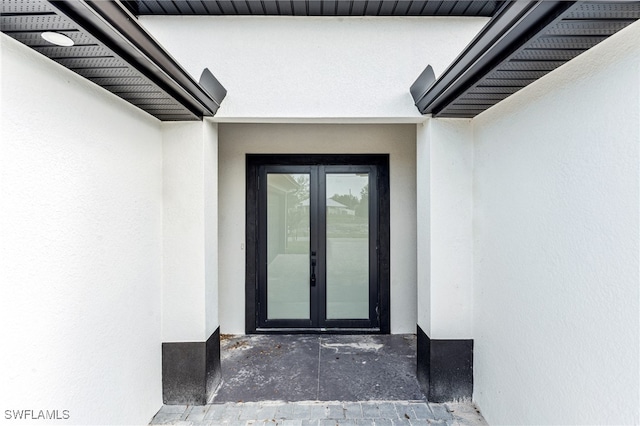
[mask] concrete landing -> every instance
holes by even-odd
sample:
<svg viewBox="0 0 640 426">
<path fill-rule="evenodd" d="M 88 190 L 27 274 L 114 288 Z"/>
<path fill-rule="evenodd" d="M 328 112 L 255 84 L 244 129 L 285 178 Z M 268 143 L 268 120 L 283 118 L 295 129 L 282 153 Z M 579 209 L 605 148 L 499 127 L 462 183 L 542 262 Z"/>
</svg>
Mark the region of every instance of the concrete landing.
<svg viewBox="0 0 640 426">
<path fill-rule="evenodd" d="M 254 335 L 250 336 L 224 336 L 221 340 L 221 360 L 222 384 L 211 402 L 217 403 L 279 400 L 284 401 L 315 401 L 424 400 L 426 396 L 421 392 L 416 376 L 416 339 L 414 335 Z"/>
<path fill-rule="evenodd" d="M 190 425 L 261 426 L 296 426 L 379 425 L 390 426 L 433 425 L 466 426 L 487 425 L 476 407 L 471 402 L 436 404 L 427 402 L 419 387 L 416 376 L 416 337 L 411 335 L 274 335 L 221 336 L 221 360 L 222 382 L 209 404 L 203 406 L 163 405 L 150 424 Z"/>
</svg>

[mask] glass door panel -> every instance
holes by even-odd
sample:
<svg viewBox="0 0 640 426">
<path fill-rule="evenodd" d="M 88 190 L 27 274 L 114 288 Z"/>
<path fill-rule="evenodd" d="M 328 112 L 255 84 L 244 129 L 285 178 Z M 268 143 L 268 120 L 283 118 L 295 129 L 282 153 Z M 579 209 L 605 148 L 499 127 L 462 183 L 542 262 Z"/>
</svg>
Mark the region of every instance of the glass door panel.
<svg viewBox="0 0 640 426">
<path fill-rule="evenodd" d="M 368 319 L 370 314 L 369 305 L 369 251 L 370 247 L 369 234 L 369 173 L 326 173 L 326 202 L 325 207 L 326 229 L 326 318 L 330 320 L 337 319 Z"/>
<path fill-rule="evenodd" d="M 387 186 L 388 158 L 366 157 L 362 160 L 357 156 L 297 156 L 257 156 L 257 166 L 248 160 L 247 229 L 247 325 L 255 318 L 256 330 L 271 331 L 314 329 L 320 331 L 343 330 L 382 330 L 381 319 L 388 317 L 388 256 L 380 259 L 378 244 L 386 244 L 388 234 L 380 233 L 380 210 L 385 207 L 384 222 L 388 223 L 387 196 L 380 198 L 378 185 Z M 381 286 L 380 276 L 386 281 Z"/>
<path fill-rule="evenodd" d="M 309 264 L 310 254 L 310 207 L 309 203 L 310 183 L 310 174 L 267 173 L 267 247 L 266 252 L 267 272 L 267 319 L 310 319 L 310 268 Z"/>
</svg>

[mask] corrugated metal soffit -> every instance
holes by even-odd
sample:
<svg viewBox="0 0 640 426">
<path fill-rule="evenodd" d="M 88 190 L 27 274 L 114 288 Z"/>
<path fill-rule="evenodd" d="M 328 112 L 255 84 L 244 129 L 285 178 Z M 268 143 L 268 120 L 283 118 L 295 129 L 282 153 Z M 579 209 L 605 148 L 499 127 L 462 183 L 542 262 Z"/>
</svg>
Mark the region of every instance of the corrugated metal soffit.
<svg viewBox="0 0 640 426">
<path fill-rule="evenodd" d="M 255 15 L 298 16 L 479 16 L 490 17 L 504 1 L 465 0 L 467 1 L 440 0 L 403 1 L 389 0 L 376 1 L 362 0 L 265 0 L 260 1 L 252 0 L 133 0 L 125 2 L 133 13 L 139 15 Z"/>
</svg>

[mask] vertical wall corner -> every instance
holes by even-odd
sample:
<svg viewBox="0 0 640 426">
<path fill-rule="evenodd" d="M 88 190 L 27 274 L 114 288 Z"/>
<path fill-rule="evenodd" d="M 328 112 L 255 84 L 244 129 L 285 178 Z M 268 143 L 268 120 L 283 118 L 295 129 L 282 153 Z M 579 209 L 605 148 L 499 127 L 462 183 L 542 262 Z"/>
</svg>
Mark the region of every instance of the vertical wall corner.
<svg viewBox="0 0 640 426">
<path fill-rule="evenodd" d="M 207 403 L 221 382 L 221 360 L 220 337 L 220 328 L 218 327 L 214 333 L 209 338 L 206 343 L 206 369 L 205 373 L 206 375 L 205 390 Z"/>
<path fill-rule="evenodd" d="M 473 339 L 467 339 L 456 340 L 450 339 L 440 340 L 430 339 L 418 325 L 417 330 L 417 377 L 422 390 L 430 402 L 445 402 L 459 400 L 470 400 L 473 395 Z"/>
<path fill-rule="evenodd" d="M 179 342 L 162 344 L 162 375 L 163 403 L 170 405 L 205 405 L 220 382 L 220 332 L 218 328 L 209 338 L 206 342 Z"/>
<path fill-rule="evenodd" d="M 430 372 L 430 340 L 418 324 L 417 329 L 417 376 L 418 382 L 423 393 L 428 396 L 429 394 Z"/>
</svg>

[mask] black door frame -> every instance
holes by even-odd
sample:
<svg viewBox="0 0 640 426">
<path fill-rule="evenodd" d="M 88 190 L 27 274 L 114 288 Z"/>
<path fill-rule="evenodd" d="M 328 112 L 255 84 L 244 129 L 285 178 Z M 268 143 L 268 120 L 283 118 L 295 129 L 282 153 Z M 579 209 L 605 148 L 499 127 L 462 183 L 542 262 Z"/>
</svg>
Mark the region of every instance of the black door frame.
<svg viewBox="0 0 640 426">
<path fill-rule="evenodd" d="M 386 334 L 390 333 L 390 234 L 389 160 L 388 154 L 356 154 L 340 155 L 318 154 L 246 154 L 246 241 L 245 328 L 247 334 L 266 333 L 375 333 Z M 377 264 L 369 266 L 377 278 L 377 297 L 376 306 L 369 306 L 372 310 L 377 308 L 377 324 L 373 327 L 362 326 L 362 321 L 340 322 L 341 327 L 334 327 L 328 322 L 323 328 L 308 328 L 303 324 L 270 328 L 261 328 L 259 322 L 260 296 L 259 280 L 261 269 L 259 263 L 259 250 L 262 239 L 260 235 L 264 226 L 260 224 L 258 190 L 260 171 L 263 166 L 326 166 L 330 169 L 334 166 L 374 166 L 377 172 L 377 218 L 377 240 L 375 245 L 377 249 Z"/>
</svg>

